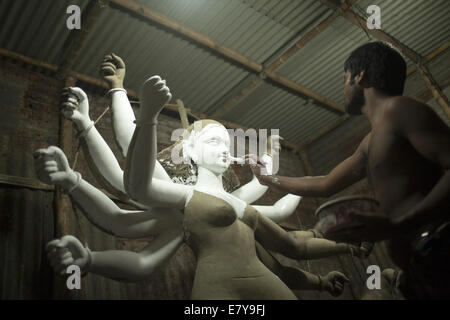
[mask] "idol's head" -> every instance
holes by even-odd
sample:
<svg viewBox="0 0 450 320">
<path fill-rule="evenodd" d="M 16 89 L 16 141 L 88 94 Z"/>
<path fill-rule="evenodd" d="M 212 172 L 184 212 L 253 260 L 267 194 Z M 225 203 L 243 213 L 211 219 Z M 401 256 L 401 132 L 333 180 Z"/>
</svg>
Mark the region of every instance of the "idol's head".
<svg viewBox="0 0 450 320">
<path fill-rule="evenodd" d="M 388 44 L 381 42 L 370 42 L 359 47 L 352 52 L 345 62 L 344 67 L 345 75 L 344 86 L 345 108 L 346 112 L 353 115 L 361 114 L 361 110 L 365 103 L 364 92 L 364 88 L 375 88 L 380 92 L 387 95 L 392 96 L 402 95 L 403 93 L 406 76 L 406 62 L 400 53 Z"/>
<path fill-rule="evenodd" d="M 213 120 L 199 120 L 192 124 L 189 129 L 189 137 L 183 141 L 183 152 L 184 156 L 193 161 L 199 168 L 202 167 L 207 169 L 218 175 L 224 173 L 230 165 L 230 137 L 228 132 L 224 126 L 218 122 Z"/>
</svg>

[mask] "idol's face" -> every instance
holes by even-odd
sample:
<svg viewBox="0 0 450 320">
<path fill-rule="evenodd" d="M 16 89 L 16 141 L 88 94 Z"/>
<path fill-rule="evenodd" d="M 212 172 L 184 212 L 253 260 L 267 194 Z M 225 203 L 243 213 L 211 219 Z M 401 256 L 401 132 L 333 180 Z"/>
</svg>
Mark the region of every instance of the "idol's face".
<svg viewBox="0 0 450 320">
<path fill-rule="evenodd" d="M 215 127 L 203 129 L 199 136 L 195 142 L 194 150 L 195 156 L 195 161 L 199 167 L 203 167 L 217 174 L 222 174 L 227 170 L 230 164 L 230 137 L 225 127 L 221 126 L 213 126 Z"/>
<path fill-rule="evenodd" d="M 345 112 L 351 115 L 359 115 L 362 113 L 361 110 L 365 103 L 364 90 L 360 85 L 356 83 L 354 79 L 352 80 L 350 71 L 346 70 L 344 77 L 344 88 L 345 108 Z"/>
</svg>

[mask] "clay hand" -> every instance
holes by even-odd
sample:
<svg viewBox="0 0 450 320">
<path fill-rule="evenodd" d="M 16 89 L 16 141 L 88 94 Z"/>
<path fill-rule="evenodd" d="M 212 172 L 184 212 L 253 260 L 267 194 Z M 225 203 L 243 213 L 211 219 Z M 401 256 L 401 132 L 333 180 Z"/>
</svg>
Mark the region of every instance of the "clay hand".
<svg viewBox="0 0 450 320">
<path fill-rule="evenodd" d="M 150 122 L 155 121 L 160 112 L 163 108 L 165 104 L 169 102 L 172 96 L 169 89 L 166 85 L 166 81 L 161 79 L 159 76 L 153 76 L 144 82 L 141 88 L 140 93 L 140 102 L 141 104 L 139 122 Z"/>
<path fill-rule="evenodd" d="M 76 184 L 78 178 L 74 172 L 69 166 L 67 158 L 61 149 L 55 146 L 51 146 L 47 148 L 36 150 L 33 155 L 34 159 L 34 165 L 37 176 L 41 181 L 47 184 L 62 186 L 65 189 L 69 189 Z"/>
<path fill-rule="evenodd" d="M 87 96 L 85 92 L 81 89 L 77 87 L 70 87 L 64 89 L 62 94 L 63 98 L 61 107 L 61 111 L 63 115 L 66 119 L 72 120 L 77 126 L 78 130 L 81 131 L 87 128 L 91 124 L 91 120 L 89 116 L 89 104 Z"/>
<path fill-rule="evenodd" d="M 349 283 L 350 281 L 345 275 L 341 273 L 336 271 L 332 271 L 322 278 L 322 285 L 325 290 L 335 297 L 340 296 L 343 292 L 345 283 Z"/>
<path fill-rule="evenodd" d="M 372 251 L 374 244 L 370 242 L 363 242 L 358 245 L 349 245 L 350 247 L 351 252 L 352 256 L 364 259 L 368 257 Z"/>
<path fill-rule="evenodd" d="M 265 167 L 258 156 L 251 154 L 245 156 L 245 163 L 249 164 L 253 174 L 258 180 L 260 184 L 268 186 L 271 186 L 276 181 L 271 181 L 274 179 L 270 179 L 269 176 L 263 174 L 267 171 Z"/>
<path fill-rule="evenodd" d="M 105 56 L 101 65 L 100 72 L 103 78 L 108 84 L 110 88 L 123 88 L 123 84 L 126 71 L 125 64 L 121 58 L 113 53 Z"/>
<path fill-rule="evenodd" d="M 87 271 L 90 261 L 90 254 L 88 251 L 81 243 L 78 239 L 70 235 L 66 235 L 60 239 L 56 239 L 50 242 L 46 246 L 46 250 L 50 265 L 52 266 L 55 272 L 64 275 L 68 266 L 73 265 L 77 265 L 83 273 Z"/>
</svg>

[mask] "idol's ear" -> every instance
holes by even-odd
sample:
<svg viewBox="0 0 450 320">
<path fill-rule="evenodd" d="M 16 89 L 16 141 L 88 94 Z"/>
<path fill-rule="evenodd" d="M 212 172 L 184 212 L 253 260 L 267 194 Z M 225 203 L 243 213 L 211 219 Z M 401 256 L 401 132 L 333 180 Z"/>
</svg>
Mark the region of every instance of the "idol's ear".
<svg viewBox="0 0 450 320">
<path fill-rule="evenodd" d="M 195 163 L 197 163 L 197 156 L 194 151 L 194 145 L 192 139 L 188 138 L 189 139 L 183 139 L 182 142 L 182 147 L 183 157 L 184 163 L 188 164 L 192 161 L 191 160 Z"/>
</svg>

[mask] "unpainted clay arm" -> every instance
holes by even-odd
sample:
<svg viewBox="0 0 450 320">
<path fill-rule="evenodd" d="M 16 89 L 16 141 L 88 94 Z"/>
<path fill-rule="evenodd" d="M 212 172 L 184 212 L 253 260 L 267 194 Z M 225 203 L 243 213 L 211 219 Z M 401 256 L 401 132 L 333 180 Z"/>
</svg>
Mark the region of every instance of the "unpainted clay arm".
<svg viewBox="0 0 450 320">
<path fill-rule="evenodd" d="M 135 120 L 135 115 L 127 96 L 125 90 L 116 90 L 111 92 L 112 104 L 112 117 L 113 131 L 116 142 L 124 157 L 127 156 L 129 146 L 131 142 L 136 126 L 134 122 Z M 154 177 L 166 181 L 171 181 L 169 176 L 160 163 L 156 160 L 154 171 Z M 123 181 L 123 172 L 121 169 L 121 175 L 120 180 L 124 192 Z"/>
<path fill-rule="evenodd" d="M 311 239 L 297 238 L 297 239 L 268 218 L 260 214 L 257 227 L 255 231 L 255 237 L 266 249 L 280 253 L 290 258 L 299 260 L 302 259 L 319 259 L 341 254 L 350 254 L 354 252 L 351 245 L 343 243 L 336 243 L 336 242 L 324 239 L 310 238 Z"/>
<path fill-rule="evenodd" d="M 122 250 L 97 251 L 91 252 L 91 263 L 87 271 L 93 273 L 109 278 L 120 281 L 134 282 L 148 279 L 152 275 L 156 268 L 161 266 L 170 259 L 182 243 L 183 239 L 182 234 L 179 230 L 168 230 L 150 242 L 150 244 L 141 251 L 137 252 Z"/>
<path fill-rule="evenodd" d="M 126 161 L 124 180 L 126 191 L 131 198 L 136 201 L 152 207 L 171 207 L 179 209 L 183 209 L 185 205 L 188 189 L 186 186 L 158 179 L 154 175 L 157 152 L 157 118 L 164 105 L 171 97 L 169 89 L 165 86 L 165 82 L 160 77 L 156 76 L 149 79 L 143 84 L 140 94 L 141 107 L 139 120 L 131 141 Z"/>
<path fill-rule="evenodd" d="M 156 208 L 144 211 L 134 211 L 124 210 L 120 208 L 102 192 L 94 187 L 86 181 L 81 179 L 75 189 L 71 190 L 70 196 L 88 219 L 95 225 L 107 233 L 117 236 L 131 238 L 145 237 L 157 234 L 163 229 L 170 225 L 181 225 L 181 213 L 173 210 Z"/>
<path fill-rule="evenodd" d="M 276 222 L 281 222 L 288 218 L 294 212 L 298 205 L 302 197 L 296 195 L 288 194 L 279 200 L 272 206 L 263 206 L 255 205 L 253 206 L 258 212 Z"/>
<path fill-rule="evenodd" d="M 268 187 L 263 185 L 259 183 L 259 180 L 255 177 L 257 176 L 253 176 L 252 180 L 248 183 L 242 186 L 236 190 L 231 193 L 233 195 L 249 204 L 253 203 L 254 202 L 264 195 L 265 193 L 268 189 Z"/>
</svg>

